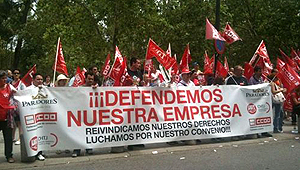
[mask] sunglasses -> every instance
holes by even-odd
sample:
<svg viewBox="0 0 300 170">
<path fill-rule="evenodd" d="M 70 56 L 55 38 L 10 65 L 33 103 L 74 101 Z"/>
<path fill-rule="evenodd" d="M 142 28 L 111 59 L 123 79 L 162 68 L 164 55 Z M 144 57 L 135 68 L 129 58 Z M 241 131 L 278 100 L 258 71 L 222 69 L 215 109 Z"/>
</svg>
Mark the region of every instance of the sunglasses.
<svg viewBox="0 0 300 170">
<path fill-rule="evenodd" d="M 12 73 L 16 75 L 21 74 L 19 73 Z"/>
</svg>

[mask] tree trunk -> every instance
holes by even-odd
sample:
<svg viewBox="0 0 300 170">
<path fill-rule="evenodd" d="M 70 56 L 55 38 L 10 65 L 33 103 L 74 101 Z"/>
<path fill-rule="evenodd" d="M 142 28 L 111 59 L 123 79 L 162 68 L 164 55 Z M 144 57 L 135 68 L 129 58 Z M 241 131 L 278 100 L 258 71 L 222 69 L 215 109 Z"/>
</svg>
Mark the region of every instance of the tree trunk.
<svg viewBox="0 0 300 170">
<path fill-rule="evenodd" d="M 19 63 L 21 56 L 21 49 L 23 41 L 23 40 L 22 36 L 18 35 L 17 45 L 16 45 L 14 57 L 14 61 L 13 66 L 14 68 L 18 68 Z M 24 4 L 25 6 L 20 19 L 20 23 L 24 28 L 27 21 L 27 18 L 30 8 L 32 1 L 33 0 L 26 0 Z"/>
</svg>

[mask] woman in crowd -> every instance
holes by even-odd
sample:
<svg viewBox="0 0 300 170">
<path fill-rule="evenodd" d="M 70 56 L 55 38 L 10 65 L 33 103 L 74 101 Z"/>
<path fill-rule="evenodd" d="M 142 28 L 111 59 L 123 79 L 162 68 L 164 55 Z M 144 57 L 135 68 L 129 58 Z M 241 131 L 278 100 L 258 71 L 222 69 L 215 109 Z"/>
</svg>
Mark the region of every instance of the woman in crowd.
<svg viewBox="0 0 300 170">
<path fill-rule="evenodd" d="M 0 130 L 2 130 L 4 139 L 5 155 L 8 163 L 14 163 L 15 161 L 12 154 L 13 146 L 12 134 L 13 124 L 13 118 L 12 111 L 13 107 L 11 106 L 12 100 L 12 94 L 17 91 L 16 90 L 12 85 L 6 83 L 7 79 L 7 74 L 5 71 L 1 70 L 0 71 L 0 120 Z"/>
<path fill-rule="evenodd" d="M 275 109 L 274 120 L 273 124 L 274 128 L 273 129 L 273 133 L 281 133 L 283 129 L 282 130 L 283 120 L 283 102 L 277 102 L 273 100 L 272 105 L 273 109 Z M 274 70 L 269 76 L 268 78 L 272 81 L 270 83 L 271 87 L 271 91 L 273 95 L 276 95 L 278 93 L 285 93 L 286 91 L 286 89 L 284 88 L 282 88 L 282 84 L 278 78 L 276 76 L 276 70 Z"/>
<path fill-rule="evenodd" d="M 54 86 L 52 82 L 51 84 L 51 77 L 48 75 L 46 75 L 45 78 L 45 83 L 44 81 L 43 85 L 49 87 L 53 87 Z"/>
<path fill-rule="evenodd" d="M 15 112 L 14 117 L 15 123 L 15 127 L 13 129 L 13 140 L 15 143 L 15 145 L 20 145 L 20 134 L 22 134 L 22 132 L 20 120 L 19 114 L 16 109 Z M 21 81 L 20 76 L 20 70 L 18 69 L 14 69 L 13 72 L 13 81 L 11 83 L 17 91 L 18 90 L 24 90 L 26 88 L 25 84 Z M 15 133 L 18 128 L 19 130 L 19 135 L 18 140 L 15 140 Z"/>
</svg>

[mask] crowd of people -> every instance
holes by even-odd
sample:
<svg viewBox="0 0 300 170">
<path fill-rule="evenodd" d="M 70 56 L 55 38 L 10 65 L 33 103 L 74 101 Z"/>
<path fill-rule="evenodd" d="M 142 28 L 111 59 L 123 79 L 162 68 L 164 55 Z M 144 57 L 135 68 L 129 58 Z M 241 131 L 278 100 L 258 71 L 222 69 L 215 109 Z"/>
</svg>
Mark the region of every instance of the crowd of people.
<svg viewBox="0 0 300 170">
<path fill-rule="evenodd" d="M 225 85 L 238 85 L 242 86 L 253 85 L 264 83 L 270 83 L 272 94 L 285 93 L 286 91 L 279 79 L 276 77 L 278 70 L 274 69 L 272 71 L 267 77 L 262 77 L 262 68 L 256 66 L 254 69 L 254 74 L 249 80 L 243 76 L 243 67 L 238 65 L 228 71 L 228 75 L 226 78 L 220 77 L 216 77 L 212 74 L 205 74 L 200 71 L 198 62 L 193 62 L 191 71 L 189 68 L 183 68 L 178 75 L 177 73 L 171 72 L 169 81 L 166 81 L 167 77 L 155 65 L 148 71 L 144 71 L 141 67 L 141 61 L 136 58 L 131 58 L 130 65 L 127 69 L 128 75 L 124 83 L 127 86 L 133 86 L 168 87 L 183 86 L 190 87 L 194 86 Z M 21 72 L 19 69 L 15 69 L 11 72 L 10 70 L 6 71 L 0 70 L 0 129 L 3 133 L 5 144 L 5 155 L 8 162 L 11 163 L 15 162 L 12 152 L 13 144 L 18 145 L 20 144 L 20 137 L 15 135 L 15 131 L 19 129 L 19 134 L 22 134 L 22 130 L 20 122 L 20 118 L 16 108 L 14 106 L 13 93 L 19 90 L 23 90 L 27 88 L 52 87 L 63 87 L 72 86 L 74 82 L 74 77 L 70 78 L 62 74 L 58 75 L 54 84 L 51 81 L 51 77 L 48 75 L 43 76 L 42 74 L 37 73 L 33 75 L 33 81 L 31 86 L 26 87 L 22 82 L 20 78 Z M 85 83 L 81 86 L 96 88 L 99 86 L 111 86 L 113 82 L 108 78 L 102 77 L 100 72 L 97 66 L 92 66 L 85 74 Z M 284 116 L 283 103 L 279 102 L 273 101 L 274 119 L 273 125 L 274 125 L 273 133 L 283 133 L 283 118 Z M 298 86 L 292 93 L 293 110 L 292 119 L 292 123 L 296 124 L 296 114 L 299 114 L 300 102 L 300 89 Z M 124 152 L 124 147 L 113 147 L 111 152 Z M 71 157 L 76 157 L 80 155 L 81 149 L 74 149 Z M 144 144 L 127 146 L 129 151 L 137 147 L 144 147 Z M 42 152 L 39 152 L 36 157 L 39 160 L 46 160 Z M 269 133 L 263 133 L 261 134 L 257 134 L 257 137 L 267 136 L 268 137 L 273 135 Z M 195 140 L 189 140 L 184 142 L 190 145 L 198 143 Z M 86 154 L 91 154 L 93 153 L 91 149 L 86 149 Z M 168 143 L 171 145 L 176 143 L 176 141 Z M 56 152 L 60 153 L 61 151 Z"/>
</svg>

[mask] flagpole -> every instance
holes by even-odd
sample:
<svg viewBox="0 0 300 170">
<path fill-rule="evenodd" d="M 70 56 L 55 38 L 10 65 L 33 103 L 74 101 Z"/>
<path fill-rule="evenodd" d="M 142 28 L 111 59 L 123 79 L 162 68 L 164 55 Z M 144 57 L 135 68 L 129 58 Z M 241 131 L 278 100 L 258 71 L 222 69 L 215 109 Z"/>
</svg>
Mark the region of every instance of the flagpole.
<svg viewBox="0 0 300 170">
<path fill-rule="evenodd" d="M 60 37 L 59 36 L 57 46 L 57 50 L 55 59 L 54 72 L 53 76 L 54 74 L 53 79 L 53 85 L 55 83 L 56 71 L 57 60 L 58 56 L 59 48 L 60 41 Z"/>
<path fill-rule="evenodd" d="M 258 47 L 250 61 L 249 64 L 252 65 L 253 63 L 252 62 L 251 63 L 252 59 L 255 60 L 253 62 L 255 61 L 256 58 L 257 56 L 255 58 L 255 59 L 254 59 L 252 58 L 256 55 L 257 54 L 256 53 L 263 42 L 263 40 L 262 40 Z"/>
</svg>

